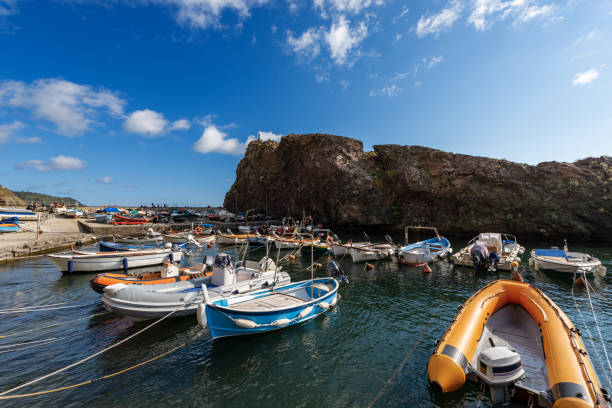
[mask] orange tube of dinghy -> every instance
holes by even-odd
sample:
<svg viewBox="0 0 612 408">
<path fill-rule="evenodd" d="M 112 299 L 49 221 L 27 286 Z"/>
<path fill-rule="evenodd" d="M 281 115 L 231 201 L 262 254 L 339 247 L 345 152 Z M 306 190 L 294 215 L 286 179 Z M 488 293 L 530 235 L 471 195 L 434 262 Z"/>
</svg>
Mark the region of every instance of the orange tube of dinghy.
<svg viewBox="0 0 612 408">
<path fill-rule="evenodd" d="M 462 387 L 466 379 L 466 370 L 474 355 L 487 320 L 498 310 L 507 304 L 517 304 L 523 307 L 541 328 L 542 338 L 548 374 L 548 384 L 553 396 L 553 408 L 578 407 L 594 407 L 607 406 L 601 394 L 600 384 L 587 355 L 583 344 L 572 323 L 563 312 L 545 295 L 529 283 L 505 280 L 498 280 L 482 288 L 466 301 L 446 332 L 429 361 L 428 373 L 433 389 L 442 392 L 450 392 Z"/>
</svg>

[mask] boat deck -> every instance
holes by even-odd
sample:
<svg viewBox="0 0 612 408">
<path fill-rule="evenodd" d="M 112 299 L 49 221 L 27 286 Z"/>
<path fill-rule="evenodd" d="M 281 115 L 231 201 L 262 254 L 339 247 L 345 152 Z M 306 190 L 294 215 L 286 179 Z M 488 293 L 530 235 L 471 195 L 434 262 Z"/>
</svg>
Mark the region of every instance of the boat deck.
<svg viewBox="0 0 612 408">
<path fill-rule="evenodd" d="M 263 311 L 280 308 L 295 306 L 305 303 L 306 301 L 298 297 L 283 293 L 276 293 L 259 298 L 253 299 L 247 301 L 232 305 L 232 309 L 247 311 Z"/>
<path fill-rule="evenodd" d="M 525 372 L 524 378 L 515 385 L 522 386 L 531 390 L 542 391 L 548 390 L 548 374 L 541 341 L 541 336 L 537 324 L 525 310 L 520 306 L 512 304 L 504 307 L 494 313 L 487 323 L 476 351 L 474 359 L 471 363 L 472 367 L 478 367 L 478 357 L 481 352 L 488 348 L 495 346 L 506 347 L 517 352 L 520 356 L 522 365 Z"/>
</svg>

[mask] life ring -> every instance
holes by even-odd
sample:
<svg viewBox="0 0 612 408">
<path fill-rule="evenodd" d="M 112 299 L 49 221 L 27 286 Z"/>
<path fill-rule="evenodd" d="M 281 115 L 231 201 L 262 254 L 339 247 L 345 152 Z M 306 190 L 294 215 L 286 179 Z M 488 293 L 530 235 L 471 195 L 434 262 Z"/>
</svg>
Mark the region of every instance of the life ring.
<svg viewBox="0 0 612 408">
<path fill-rule="evenodd" d="M 326 239 L 326 241 L 328 245 L 332 245 L 333 243 L 333 239 L 332 237 L 328 235 Z"/>
<path fill-rule="evenodd" d="M 201 234 L 203 230 L 202 228 L 198 226 L 198 228 L 197 226 L 194 230 L 196 234 Z"/>
</svg>

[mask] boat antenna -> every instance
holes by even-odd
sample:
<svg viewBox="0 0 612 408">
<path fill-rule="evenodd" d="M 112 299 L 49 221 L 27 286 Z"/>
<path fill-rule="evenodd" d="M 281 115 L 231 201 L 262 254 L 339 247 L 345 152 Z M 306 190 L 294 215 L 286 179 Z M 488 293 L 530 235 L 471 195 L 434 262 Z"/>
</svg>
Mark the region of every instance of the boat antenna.
<svg viewBox="0 0 612 408">
<path fill-rule="evenodd" d="M 273 282 L 272 287 L 272 291 L 273 291 L 277 282 L 277 278 L 278 268 L 280 253 L 280 248 L 279 246 L 277 253 L 277 259 L 275 265 L 274 279 Z"/>
</svg>

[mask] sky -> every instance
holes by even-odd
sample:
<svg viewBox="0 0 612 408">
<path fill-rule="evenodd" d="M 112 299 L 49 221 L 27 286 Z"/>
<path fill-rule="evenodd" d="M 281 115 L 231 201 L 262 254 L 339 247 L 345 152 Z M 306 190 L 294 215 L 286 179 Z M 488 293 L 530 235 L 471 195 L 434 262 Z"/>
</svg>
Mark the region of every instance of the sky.
<svg viewBox="0 0 612 408">
<path fill-rule="evenodd" d="M 0 0 L 0 183 L 11 189 L 71 196 L 89 205 L 132 205 L 163 202 L 174 205 L 220 205 L 235 178 L 235 168 L 253 138 L 277 140 L 290 133 L 330 133 L 362 140 L 367 151 L 377 144 L 421 145 L 451 152 L 492 157 L 533 164 L 545 161 L 574 161 L 581 158 L 612 154 L 612 0 L 300 0 L 60 0 L 54 1 Z"/>
</svg>

